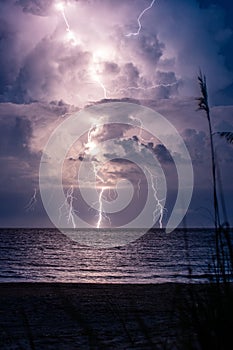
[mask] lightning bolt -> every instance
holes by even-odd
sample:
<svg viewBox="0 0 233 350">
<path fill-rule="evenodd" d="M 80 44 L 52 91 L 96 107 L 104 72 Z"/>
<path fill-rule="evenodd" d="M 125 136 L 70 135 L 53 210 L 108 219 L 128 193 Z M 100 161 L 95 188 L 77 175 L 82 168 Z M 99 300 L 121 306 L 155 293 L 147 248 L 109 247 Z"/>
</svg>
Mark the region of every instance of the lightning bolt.
<svg viewBox="0 0 233 350">
<path fill-rule="evenodd" d="M 56 9 L 60 12 L 62 16 L 66 27 L 67 35 L 68 40 L 69 40 L 75 45 L 79 44 L 78 43 L 76 38 L 75 35 L 71 29 L 67 18 L 65 12 L 65 7 L 63 3 L 57 3 L 56 5 Z"/>
<path fill-rule="evenodd" d="M 139 86 L 135 87 L 135 86 L 125 88 L 115 89 L 113 93 L 112 91 L 112 94 L 115 94 L 123 92 L 127 92 L 131 90 L 141 90 L 146 91 L 154 89 L 160 87 L 171 87 L 177 85 L 178 82 L 176 80 L 175 82 L 166 84 L 156 84 L 146 87 Z"/>
<path fill-rule="evenodd" d="M 62 210 L 64 207 L 67 212 L 67 222 L 70 223 L 71 221 L 73 228 L 76 228 L 75 220 L 74 218 L 75 214 L 75 210 L 73 206 L 74 200 L 78 199 L 75 197 L 74 196 L 74 188 L 72 184 L 67 190 L 64 203 L 60 206 L 59 211 L 59 221 L 61 218 L 62 214 Z"/>
<path fill-rule="evenodd" d="M 124 88 L 116 89 L 112 91 L 106 88 L 104 84 L 99 75 L 98 68 L 99 62 L 96 57 L 95 52 L 92 56 L 92 61 L 91 66 L 89 69 L 89 74 L 92 80 L 102 89 L 103 93 L 103 98 L 106 99 L 110 97 L 113 97 L 120 93 L 126 93 L 130 91 L 145 91 L 152 90 L 159 87 L 170 87 L 174 86 L 178 83 L 176 82 L 169 84 L 155 84 L 147 87 L 139 86 L 135 87 L 135 86 Z M 70 42 L 75 46 L 79 43 L 76 36 L 72 30 L 65 12 L 65 7 L 64 3 L 60 2 L 55 5 L 56 9 L 60 12 L 66 27 L 67 37 Z M 147 11 L 153 7 L 155 0 L 153 0 L 149 6 L 142 11 L 139 15 L 137 19 L 138 25 L 138 30 L 135 32 L 127 34 L 125 35 L 128 37 L 139 35 L 142 27 L 141 22 L 142 17 Z"/>
<path fill-rule="evenodd" d="M 162 203 L 165 199 L 166 198 L 159 199 L 157 195 L 157 177 L 154 175 L 152 173 L 148 168 L 149 167 L 145 167 L 150 177 L 154 196 L 156 203 L 157 203 L 154 211 L 153 212 L 153 221 L 155 224 L 157 214 L 159 213 L 159 227 L 162 228 L 162 223 L 164 215 L 164 211 L 166 211 Z M 147 143 L 153 139 L 154 138 L 150 138 L 150 140 L 146 140 L 142 137 L 143 125 L 142 121 L 139 119 L 132 116 L 129 118 L 131 119 L 138 122 L 140 126 L 139 129 L 140 130 L 138 136 L 140 143 L 138 141 L 138 146 L 143 145 L 141 142 L 142 141 L 146 143 Z M 137 184 L 137 195 L 139 199 L 141 180 L 140 178 Z"/>
<path fill-rule="evenodd" d="M 99 211 L 97 226 L 95 227 L 100 228 L 101 226 L 101 225 L 103 218 L 103 208 L 102 197 L 105 189 L 106 188 L 102 187 L 100 192 L 99 195 L 99 206 L 98 213 Z"/>
<path fill-rule="evenodd" d="M 98 228 L 100 228 L 103 221 L 103 219 L 105 219 L 109 221 L 109 222 L 111 226 L 111 221 L 109 217 L 106 214 L 103 209 L 103 199 L 104 191 L 108 188 L 105 186 L 101 186 L 101 189 L 99 193 L 98 200 L 98 218 L 96 226 Z M 98 132 L 98 127 L 97 125 L 93 125 L 91 129 L 88 132 L 88 141 L 86 145 L 87 149 L 90 145 L 93 145 L 93 139 L 92 135 Z M 94 162 L 96 161 L 92 161 L 93 170 L 95 177 L 95 179 L 97 179 L 103 184 L 105 183 L 104 179 L 99 175 L 99 165 Z M 97 203 L 93 203 L 94 206 Z"/>
<path fill-rule="evenodd" d="M 153 212 L 153 221 L 155 222 L 157 214 L 159 213 L 159 227 L 162 228 L 162 223 L 164 215 L 164 211 L 167 210 L 163 207 L 162 203 L 165 199 L 166 198 L 159 199 L 157 195 L 157 179 L 155 175 L 154 176 L 147 166 L 146 169 L 149 174 L 151 180 L 152 188 L 155 200 L 157 204 L 154 211 Z M 150 140 L 146 140 L 142 137 L 143 125 L 142 121 L 139 119 L 132 116 L 130 118 L 135 121 L 139 123 L 140 127 L 139 128 L 139 140 L 140 138 L 143 142 L 147 143 L 153 139 L 154 138 L 150 138 Z M 137 192 L 139 197 L 140 186 L 141 182 L 141 179 L 139 179 L 139 181 L 137 185 L 138 189 Z"/>
<path fill-rule="evenodd" d="M 138 118 L 133 117 L 135 116 L 130 116 L 130 119 L 137 122 L 139 125 L 139 129 L 138 138 L 140 141 L 140 143 L 138 143 L 139 150 L 140 152 L 140 145 L 143 143 L 141 142 L 148 143 L 153 140 L 153 137 L 150 137 L 150 139 L 147 139 L 147 140 L 143 138 L 142 133 L 144 129 L 142 121 Z"/>
<path fill-rule="evenodd" d="M 132 90 L 141 91 L 146 91 L 155 89 L 161 87 L 172 87 L 176 85 L 177 85 L 178 82 L 176 81 L 172 83 L 164 84 L 163 83 L 159 84 L 154 84 L 150 86 L 146 87 L 140 86 L 134 87 L 136 86 L 131 86 L 124 88 L 117 89 L 110 91 L 112 90 L 107 89 L 97 74 L 97 72 L 93 70 L 93 67 L 91 70 L 91 76 L 92 76 L 94 81 L 102 88 L 104 97 L 106 99 L 112 97 L 114 98 L 117 94 L 124 92 L 126 93 Z"/>
<path fill-rule="evenodd" d="M 98 53 L 94 52 L 92 55 L 92 65 L 90 69 L 89 68 L 90 74 L 91 76 L 94 81 L 95 82 L 100 86 L 103 91 L 104 98 L 108 98 L 107 95 L 107 90 L 105 86 L 101 80 L 99 76 L 99 72 L 98 71 L 100 67 L 101 61 L 104 58 L 101 58 L 101 52 L 99 56 Z"/>
<path fill-rule="evenodd" d="M 157 179 L 155 175 L 153 175 L 151 171 L 146 167 L 146 169 L 150 176 L 151 180 L 152 187 L 155 200 L 157 204 L 154 211 L 153 212 L 153 221 L 155 222 L 157 214 L 159 213 L 159 227 L 161 228 L 163 227 L 162 224 L 164 213 L 164 208 L 161 202 L 165 200 L 163 197 L 163 199 L 159 199 L 157 195 Z"/>
<path fill-rule="evenodd" d="M 140 191 L 141 187 L 140 188 L 141 182 L 141 177 L 138 181 L 137 186 L 137 197 L 139 198 Z"/>
<path fill-rule="evenodd" d="M 138 30 L 135 32 L 130 33 L 126 34 L 126 37 L 136 36 L 139 35 L 140 32 L 142 27 L 141 23 L 141 19 L 146 12 L 153 7 L 153 6 L 155 2 L 155 0 L 152 0 L 151 4 L 140 13 L 137 19 L 138 25 Z"/>
<path fill-rule="evenodd" d="M 90 74 L 92 78 L 100 87 L 103 91 L 103 95 L 106 100 L 108 97 L 107 95 L 108 93 L 106 88 L 102 81 L 100 79 L 98 75 L 97 70 L 93 69 L 95 68 L 90 68 Z"/>
<path fill-rule="evenodd" d="M 126 93 L 134 90 L 137 91 L 143 91 L 147 92 L 148 90 L 152 90 L 161 87 L 172 87 L 177 85 L 178 84 L 178 80 L 172 83 L 163 84 L 165 83 L 158 84 L 154 84 L 150 86 L 145 87 L 141 86 L 131 86 L 124 88 L 118 88 L 114 90 L 110 90 L 105 87 L 105 86 L 101 81 L 96 71 L 92 68 L 91 71 L 92 72 L 91 75 L 92 76 L 94 81 L 98 83 L 98 85 L 102 88 L 104 97 L 105 99 L 109 98 L 113 98 L 117 96 L 117 94 L 125 92 Z"/>
<path fill-rule="evenodd" d="M 68 40 L 75 46 L 78 44 L 78 41 L 75 35 L 71 29 L 70 25 L 65 13 L 65 5 L 62 3 L 57 3 L 56 5 L 56 9 L 60 12 L 64 21 L 66 27 L 67 35 Z M 104 98 L 107 98 L 107 91 L 103 83 L 98 75 L 97 69 L 93 68 L 96 66 L 95 57 L 95 56 L 93 53 L 92 58 L 92 62 L 93 60 L 92 66 L 89 71 L 93 81 L 98 84 L 103 91 Z"/>
<path fill-rule="evenodd" d="M 99 78 L 98 76 L 96 79 L 96 81 L 102 89 L 104 94 L 104 98 L 107 99 L 108 98 L 107 93 L 107 91 L 104 85 Z"/>
<path fill-rule="evenodd" d="M 28 211 L 33 211 L 35 208 L 35 206 L 37 202 L 37 190 L 35 187 L 34 192 L 31 198 L 28 203 L 25 207 L 25 210 Z"/>
<path fill-rule="evenodd" d="M 157 177 L 154 175 L 152 173 L 148 168 L 149 167 L 145 167 L 149 175 L 151 180 L 152 188 L 154 196 L 156 203 L 157 203 L 154 211 L 153 212 L 153 221 L 155 222 L 157 214 L 159 213 L 159 227 L 162 228 L 162 223 L 164 215 L 164 211 L 166 210 L 163 205 L 162 203 L 165 199 L 166 198 L 159 199 L 157 193 L 157 189 L 158 185 L 157 184 Z M 143 126 L 143 122 L 138 118 L 136 118 L 132 116 L 129 118 L 136 122 L 140 124 L 139 131 L 138 137 L 142 146 L 141 140 L 146 143 L 147 143 L 152 140 L 152 138 L 149 140 L 145 140 L 142 136 Z M 137 186 L 137 193 L 139 197 L 140 189 L 141 179 L 139 179 Z"/>
<path fill-rule="evenodd" d="M 98 218 L 96 226 L 98 229 L 101 228 L 104 219 L 109 221 L 110 225 L 111 225 L 110 219 L 104 211 L 103 206 L 104 193 L 107 188 L 109 191 L 109 188 L 103 185 L 105 182 L 101 175 L 99 173 L 99 165 L 94 161 L 92 161 L 93 171 L 95 175 L 95 179 L 97 179 L 101 184 L 97 202 L 93 203 L 93 205 L 98 204 L 98 211 L 97 218 Z M 155 208 L 153 212 L 153 220 L 155 223 L 157 215 L 159 215 L 159 227 L 162 228 L 163 224 L 164 213 L 165 209 L 163 205 L 164 198 L 160 199 L 157 194 L 158 190 L 157 178 L 146 166 L 146 169 L 150 177 L 152 186 L 153 193 L 155 200 L 156 204 Z M 98 126 L 94 124 L 90 130 L 89 129 L 88 136 L 88 141 L 86 145 L 87 149 L 92 145 L 92 147 L 95 147 L 95 142 L 92 136 L 98 133 Z M 140 140 L 143 140 L 145 142 L 142 136 L 143 124 L 141 120 L 131 116 L 130 118 L 135 121 L 139 124 L 139 130 Z M 139 198 L 140 193 L 141 179 L 138 180 L 137 187 L 137 194 Z"/>
</svg>

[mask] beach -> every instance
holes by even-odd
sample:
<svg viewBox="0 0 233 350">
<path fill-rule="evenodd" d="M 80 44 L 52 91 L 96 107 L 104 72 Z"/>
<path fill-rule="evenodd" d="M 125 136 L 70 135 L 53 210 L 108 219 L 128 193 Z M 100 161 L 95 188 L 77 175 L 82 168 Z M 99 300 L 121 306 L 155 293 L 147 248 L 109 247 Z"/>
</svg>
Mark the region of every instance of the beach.
<svg viewBox="0 0 233 350">
<path fill-rule="evenodd" d="M 190 288 L 197 291 L 205 290 L 205 285 L 194 285 L 170 283 L 158 284 L 92 284 L 48 283 L 2 283 L 0 287 L 0 349 L 8 349 L 97 349 L 176 349 L 181 337 L 189 337 L 193 334 L 186 334 L 180 327 L 180 312 L 187 303 Z"/>
<path fill-rule="evenodd" d="M 231 341 L 232 328 L 233 300 L 232 285 L 212 283 L 218 277 L 208 268 L 211 261 L 211 253 L 214 242 L 213 230 L 192 230 L 185 236 L 183 232 L 178 230 L 173 234 L 165 236 L 163 232 L 149 233 L 131 245 L 109 249 L 99 249 L 81 246 L 55 230 L 1 230 L 0 319 L 0 350 L 35 350 L 124 349 L 203 350 L 228 349 L 227 341 Z M 186 242 L 190 248 L 187 255 Z M 231 280 L 230 274 L 226 279 Z"/>
</svg>

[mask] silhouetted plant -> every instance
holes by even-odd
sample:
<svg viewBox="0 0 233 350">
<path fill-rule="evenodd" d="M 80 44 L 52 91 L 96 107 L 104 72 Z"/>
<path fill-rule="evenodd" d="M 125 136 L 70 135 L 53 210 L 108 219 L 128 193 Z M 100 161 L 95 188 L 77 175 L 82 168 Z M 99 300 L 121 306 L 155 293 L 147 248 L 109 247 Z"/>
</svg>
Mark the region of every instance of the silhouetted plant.
<svg viewBox="0 0 233 350">
<path fill-rule="evenodd" d="M 217 194 L 217 180 L 216 161 L 214 147 L 213 139 L 213 135 L 210 111 L 208 100 L 208 94 L 206 76 L 200 71 L 198 76 L 198 80 L 201 92 L 201 97 L 197 98 L 199 107 L 198 110 L 202 110 L 205 112 L 208 124 L 209 132 L 210 145 L 211 157 L 211 165 L 213 185 L 213 204 L 214 214 L 215 234 L 216 254 L 216 258 L 214 261 L 214 265 L 216 281 L 225 280 L 226 276 L 225 265 L 225 260 L 224 245 L 222 239 L 222 229 L 220 217 L 219 202 Z"/>
<path fill-rule="evenodd" d="M 188 296 L 187 307 L 181 315 L 181 321 L 183 322 L 184 328 L 194 335 L 193 339 L 186 338 L 186 343 L 183 342 L 184 349 L 221 350 L 229 349 L 229 345 L 231 338 L 233 307 L 233 293 L 232 286 L 229 282 L 231 281 L 233 274 L 233 252 L 230 226 L 226 217 L 226 210 L 224 214 L 224 222 L 221 222 L 220 207 L 224 213 L 224 196 L 222 190 L 217 164 L 217 159 L 215 155 L 210 110 L 208 102 L 208 94 L 206 78 L 200 70 L 198 77 L 201 92 L 201 96 L 197 98 L 199 107 L 198 110 L 203 110 L 206 114 L 209 130 L 210 147 L 211 157 L 211 169 L 213 184 L 213 203 L 215 231 L 216 251 L 213 259 L 214 269 L 214 277 L 204 289 L 193 292 L 192 287 Z M 233 133 L 229 132 L 219 132 L 218 134 L 226 139 L 229 143 L 233 143 Z M 213 281 L 218 283 L 212 283 Z"/>
<path fill-rule="evenodd" d="M 217 134 L 226 139 L 228 143 L 229 143 L 233 144 L 233 132 L 225 131 L 223 132 L 217 132 Z"/>
<path fill-rule="evenodd" d="M 208 101 L 208 92 L 207 87 L 206 76 L 200 71 L 198 78 L 199 83 L 201 91 L 201 97 L 197 98 L 199 107 L 198 110 L 204 110 L 206 114 L 207 119 L 209 128 L 209 133 L 211 153 L 211 161 L 213 184 L 213 197 L 214 207 L 215 227 L 216 249 L 216 258 L 214 262 L 215 274 L 216 282 L 224 282 L 228 283 L 231 279 L 233 274 L 233 250 L 231 237 L 230 232 L 230 227 L 227 218 L 224 197 L 223 191 L 222 190 L 220 178 L 217 179 L 217 164 L 216 160 L 213 140 L 213 136 L 210 112 Z M 223 131 L 225 132 L 217 132 L 220 137 L 224 137 L 229 143 L 233 143 L 233 132 Z M 220 213 L 220 206 L 224 215 L 224 220 L 221 220 Z M 218 193 L 220 194 L 218 199 Z"/>
<path fill-rule="evenodd" d="M 213 192 L 214 208 L 215 228 L 218 228 L 220 224 L 219 209 L 217 194 L 216 170 L 216 166 L 214 149 L 213 138 L 212 126 L 210 114 L 210 110 L 208 100 L 208 95 L 206 77 L 200 70 L 198 77 L 201 93 L 201 95 L 198 99 L 197 97 L 199 109 L 197 110 L 201 110 L 205 111 L 205 112 L 207 119 L 209 131 L 210 144 L 211 156 L 211 166 L 212 170 L 213 186 Z"/>
</svg>

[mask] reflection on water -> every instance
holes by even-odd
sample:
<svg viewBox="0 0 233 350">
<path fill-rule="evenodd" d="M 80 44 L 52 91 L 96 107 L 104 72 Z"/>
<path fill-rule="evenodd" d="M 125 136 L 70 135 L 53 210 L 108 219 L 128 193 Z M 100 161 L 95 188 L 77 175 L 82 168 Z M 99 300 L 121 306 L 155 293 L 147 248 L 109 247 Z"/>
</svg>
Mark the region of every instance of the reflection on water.
<svg viewBox="0 0 233 350">
<path fill-rule="evenodd" d="M 190 281 L 189 271 L 192 270 L 192 282 L 199 282 L 204 281 L 209 273 L 209 266 L 212 261 L 212 254 L 214 250 L 214 235 L 212 230 L 191 230 L 186 234 L 181 230 L 177 230 L 170 234 L 158 230 L 146 234 L 134 242 L 122 247 L 103 249 L 85 246 L 71 240 L 66 236 L 54 229 L 1 229 L 0 234 L 0 282 L 20 281 L 67 282 L 114 283 L 143 283 L 184 282 Z"/>
</svg>

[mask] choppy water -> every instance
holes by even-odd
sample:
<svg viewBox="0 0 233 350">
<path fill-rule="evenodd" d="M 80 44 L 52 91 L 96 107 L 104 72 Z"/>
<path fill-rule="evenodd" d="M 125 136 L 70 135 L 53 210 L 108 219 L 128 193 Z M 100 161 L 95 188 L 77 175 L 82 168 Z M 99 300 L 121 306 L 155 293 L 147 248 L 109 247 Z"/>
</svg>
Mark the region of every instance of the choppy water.
<svg viewBox="0 0 233 350">
<path fill-rule="evenodd" d="M 190 229 L 186 234 L 181 230 L 177 230 L 170 234 L 160 231 L 150 232 L 134 242 L 122 247 L 107 249 L 83 246 L 71 240 L 66 236 L 54 229 L 0 229 L 0 282 L 20 281 L 37 282 L 79 282 L 102 283 L 151 283 L 174 282 L 190 282 L 190 270 L 192 282 L 201 282 L 206 280 L 210 272 L 209 266 L 212 262 L 212 257 L 214 250 L 214 233 L 210 230 Z"/>
</svg>

